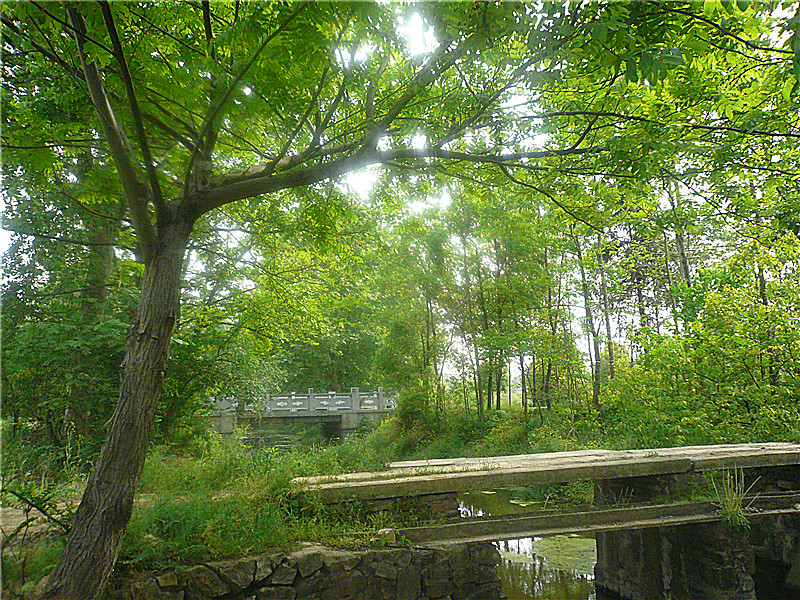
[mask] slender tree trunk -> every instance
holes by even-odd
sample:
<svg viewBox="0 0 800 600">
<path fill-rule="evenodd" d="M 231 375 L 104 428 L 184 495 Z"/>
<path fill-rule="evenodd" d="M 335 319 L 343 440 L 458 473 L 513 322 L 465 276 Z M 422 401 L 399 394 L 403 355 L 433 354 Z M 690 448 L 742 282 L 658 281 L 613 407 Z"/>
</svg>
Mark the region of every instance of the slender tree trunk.
<svg viewBox="0 0 800 600">
<path fill-rule="evenodd" d="M 493 396 L 494 392 L 493 385 L 493 375 L 492 366 L 490 363 L 489 368 L 488 382 L 487 389 L 487 411 L 491 411 L 493 402 Z"/>
<path fill-rule="evenodd" d="M 687 287 L 692 287 L 692 282 L 689 267 L 684 238 L 682 230 L 676 230 L 676 245 L 679 255 L 681 270 L 684 280 L 686 281 Z"/>
<path fill-rule="evenodd" d="M 547 368 L 544 381 L 543 392 L 543 398 L 546 408 L 550 409 L 551 407 L 550 386 L 552 369 L 552 360 L 548 358 L 547 363 Z"/>
<path fill-rule="evenodd" d="M 469 267 L 468 242 L 466 231 L 460 234 L 462 246 L 462 263 L 467 309 L 469 321 L 469 330 L 471 334 L 471 340 L 472 352 L 474 355 L 474 386 L 476 401 L 477 412 L 480 418 L 484 416 L 482 381 L 480 371 L 480 362 L 478 346 L 476 342 L 477 332 L 477 328 L 472 295 L 471 279 Z"/>
<path fill-rule="evenodd" d="M 672 188 L 672 194 L 668 194 L 671 205 L 675 226 L 675 240 L 678 253 L 681 274 L 688 287 L 692 287 L 692 283 L 691 276 L 687 254 L 683 228 L 680 217 L 677 212 L 677 209 L 680 205 L 680 194 L 677 182 L 674 182 Z"/>
<path fill-rule="evenodd" d="M 483 417 L 484 413 L 483 400 L 482 379 L 480 375 L 480 363 L 478 357 L 477 345 L 473 345 L 474 355 L 475 353 L 474 376 L 475 385 L 476 405 L 479 417 Z"/>
<path fill-rule="evenodd" d="M 104 312 L 104 304 L 108 295 L 108 286 L 114 262 L 113 244 L 119 227 L 119 222 L 104 220 L 89 215 L 84 217 L 84 224 L 90 232 L 90 238 L 93 243 L 88 249 L 87 270 L 83 288 L 80 294 L 80 305 L 81 325 L 88 328 Z M 98 434 L 88 417 L 87 401 L 95 396 L 92 389 L 96 380 L 93 374 L 96 372 L 97 357 L 76 350 L 73 355 L 73 362 L 77 371 L 86 377 L 78 377 L 71 387 L 67 406 L 64 412 L 61 428 L 67 451 L 72 447 L 73 437 L 76 432 L 87 434 L 91 429 L 93 436 Z M 94 407 L 96 417 L 104 420 L 108 417 Z"/>
<path fill-rule="evenodd" d="M 671 308 L 675 334 L 679 334 L 678 312 L 673 291 L 674 287 L 671 270 L 668 245 L 666 231 L 663 231 L 662 233 L 665 265 L 665 269 L 667 277 L 668 290 L 667 290 Z"/>
<path fill-rule="evenodd" d="M 523 408 L 524 419 L 527 424 L 528 421 L 528 400 L 526 387 L 525 383 L 525 376 L 524 355 L 520 354 L 519 356 L 520 374 L 521 401 Z"/>
<path fill-rule="evenodd" d="M 114 566 L 132 512 L 135 489 L 141 474 L 162 389 L 171 335 L 179 314 L 180 283 L 186 249 L 192 223 L 180 220 L 162 232 L 159 238 L 160 246 L 146 266 L 137 314 L 128 334 L 125 357 L 121 369 L 120 397 L 110 423 L 108 434 L 77 511 L 75 522 L 58 564 L 47 582 L 46 598 L 62 600 L 95 600 L 103 594 Z"/>
<path fill-rule="evenodd" d="M 590 355 L 593 347 L 594 353 L 593 380 L 592 403 L 595 408 L 599 411 L 600 407 L 599 400 L 600 389 L 601 359 L 598 337 L 594 324 L 593 314 L 590 299 L 590 295 L 580 243 L 577 237 L 573 235 L 581 275 L 582 289 L 584 299 L 587 324 L 589 330 L 591 346 L 590 347 Z"/>
<path fill-rule="evenodd" d="M 554 341 L 558 337 L 557 324 L 554 313 L 555 311 L 553 299 L 553 289 L 552 285 L 548 285 L 547 293 L 548 295 L 548 319 L 552 338 Z M 549 410 L 551 406 L 550 387 L 552 368 L 552 360 L 548 356 L 547 363 L 547 370 L 543 386 L 542 399 L 545 403 Z M 545 247 L 544 256 L 544 263 L 545 269 L 548 279 L 550 279 L 550 275 L 548 259 L 548 252 Z M 560 277 L 559 279 L 559 295 L 560 293 Z"/>
<path fill-rule="evenodd" d="M 615 366 L 613 345 L 611 324 L 606 279 L 605 259 L 601 254 L 599 268 L 600 274 L 601 292 L 607 340 L 607 347 L 609 367 L 609 377 L 612 381 L 615 376 Z"/>
<path fill-rule="evenodd" d="M 511 364 L 511 360 L 509 360 L 508 367 L 507 372 L 508 370 L 508 399 L 509 411 L 512 406 L 512 379 Z"/>
<path fill-rule="evenodd" d="M 498 412 L 501 411 L 502 383 L 503 381 L 503 367 L 504 361 L 501 355 L 498 359 L 497 367 L 496 390 L 496 409 Z"/>
<path fill-rule="evenodd" d="M 767 370 L 769 374 L 769 382 L 773 395 L 779 382 L 779 369 L 776 365 L 776 353 L 772 345 L 772 341 L 769 339 L 766 340 L 767 351 L 766 355 L 767 359 Z M 766 279 L 763 268 L 759 266 L 756 272 L 758 283 L 759 296 L 763 306 L 768 307 L 770 302 L 767 293 Z M 768 336 L 772 337 L 773 331 L 771 326 L 768 330 Z"/>
</svg>

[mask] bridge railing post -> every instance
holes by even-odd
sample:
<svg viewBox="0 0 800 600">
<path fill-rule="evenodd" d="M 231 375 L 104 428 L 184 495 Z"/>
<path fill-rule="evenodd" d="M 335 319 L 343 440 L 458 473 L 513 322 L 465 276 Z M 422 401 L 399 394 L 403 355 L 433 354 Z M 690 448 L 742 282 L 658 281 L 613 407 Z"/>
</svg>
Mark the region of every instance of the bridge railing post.
<svg viewBox="0 0 800 600">
<path fill-rule="evenodd" d="M 377 387 L 377 405 L 378 409 L 383 410 L 386 408 L 385 398 L 384 395 L 384 391 L 382 387 Z"/>
<path fill-rule="evenodd" d="M 356 411 L 360 410 L 361 406 L 360 405 L 360 392 L 358 387 L 351 387 L 351 410 Z"/>
</svg>

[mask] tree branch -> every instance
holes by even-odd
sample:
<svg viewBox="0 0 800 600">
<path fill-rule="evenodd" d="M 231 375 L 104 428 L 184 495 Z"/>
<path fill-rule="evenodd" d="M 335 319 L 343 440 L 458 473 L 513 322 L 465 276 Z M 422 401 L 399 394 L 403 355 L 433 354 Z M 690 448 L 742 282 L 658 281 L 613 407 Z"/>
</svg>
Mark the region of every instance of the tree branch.
<svg viewBox="0 0 800 600">
<path fill-rule="evenodd" d="M 22 502 L 35 509 L 52 522 L 62 528 L 65 532 L 69 532 L 71 528 L 68 524 L 52 515 L 42 506 L 7 487 L 3 487 L 3 491 L 12 495 Z"/>
<path fill-rule="evenodd" d="M 17 34 L 26 38 L 33 48 L 47 58 L 51 60 L 60 66 L 71 75 L 81 80 L 85 81 L 85 76 L 72 65 L 34 41 L 27 35 L 22 33 L 16 25 L 9 18 L 4 15 L 0 15 L 0 22 Z"/>
<path fill-rule="evenodd" d="M 212 126 L 214 121 L 233 93 L 237 86 L 255 62 L 261 53 L 271 41 L 287 27 L 296 16 L 306 8 L 307 3 L 300 3 L 297 9 L 278 27 L 264 40 L 248 62 L 242 68 L 238 74 L 233 80 L 219 102 L 210 111 L 206 117 L 197 137 L 195 149 L 190 158 L 187 168 L 184 189 L 184 197 L 188 197 L 190 176 L 195 162 L 203 145 L 203 138 L 207 136 Z"/>
<path fill-rule="evenodd" d="M 762 130 L 740 128 L 731 126 L 717 125 L 683 124 L 683 126 L 689 129 L 695 129 L 711 131 L 727 131 L 749 135 L 753 135 L 771 137 L 800 138 L 800 134 L 792 133 L 771 132 Z"/>
<path fill-rule="evenodd" d="M 87 34 L 85 27 L 80 31 L 76 24 L 72 24 L 60 19 L 46 10 L 37 2 L 31 2 L 31 4 L 56 22 L 60 24 L 69 31 L 72 31 L 73 35 L 80 35 L 83 39 L 88 41 L 101 48 L 113 56 L 113 51 L 106 46 Z"/>
<path fill-rule="evenodd" d="M 122 248 L 132 250 L 134 249 L 114 243 L 86 241 L 52 235 L 36 232 L 27 231 L 3 224 L 3 229 L 18 234 L 38 238 L 42 238 L 61 243 L 91 247 L 93 246 Z"/>
<path fill-rule="evenodd" d="M 775 48 L 760 46 L 735 34 L 714 21 L 701 15 L 695 14 L 685 10 L 668 7 L 664 2 L 657 2 L 650 0 L 650 3 L 659 7 L 663 12 L 680 14 L 703 22 L 710 25 L 718 30 L 719 32 L 740 42 L 750 49 L 793 55 L 794 51 L 786 50 Z"/>
<path fill-rule="evenodd" d="M 327 64 L 324 69 L 318 85 L 312 97 L 306 110 L 280 150 L 278 154 L 270 164 L 269 170 L 273 171 L 280 161 L 285 157 L 291 146 L 299 134 L 301 129 L 305 126 L 319 98 L 324 87 L 329 68 Z M 313 149 L 313 139 L 312 146 L 308 148 L 304 154 L 308 153 L 309 150 Z"/>
<path fill-rule="evenodd" d="M 476 155 L 460 152 L 438 149 L 405 149 L 365 152 L 360 149 L 353 155 L 343 157 L 324 163 L 309 166 L 302 169 L 283 171 L 277 174 L 265 173 L 256 169 L 250 170 L 255 175 L 247 177 L 245 172 L 232 173 L 222 180 L 221 184 L 212 188 L 202 195 L 202 199 L 193 207 L 197 216 L 216 208 L 240 200 L 276 191 L 309 185 L 336 177 L 372 164 L 384 164 L 392 161 L 405 160 L 439 159 L 443 160 L 464 161 L 480 164 L 507 165 L 515 161 L 526 159 L 538 159 L 557 156 L 578 155 L 601 152 L 604 148 L 597 146 L 586 148 L 570 148 L 516 153 L 504 155 Z"/>
<path fill-rule="evenodd" d="M 117 120 L 106 94 L 99 71 L 94 63 L 89 61 L 84 49 L 84 35 L 85 25 L 83 19 L 74 7 L 70 6 L 67 11 L 72 23 L 80 60 L 91 98 L 96 110 L 129 205 L 131 218 L 142 253 L 146 260 L 152 257 L 156 244 L 156 235 L 149 215 L 146 189 L 138 179 L 131 160 L 124 133 Z"/>
<path fill-rule="evenodd" d="M 418 87 L 425 87 L 433 77 L 434 68 L 440 66 L 441 73 L 449 69 L 466 50 L 466 41 L 451 52 L 447 53 L 450 41 L 443 41 L 426 63 L 414 76 L 404 93 L 386 113 L 363 138 L 361 152 L 366 153 L 374 150 L 380 137 L 385 133 L 386 129 L 419 92 Z M 439 60 L 445 58 L 442 65 L 439 65 Z"/>
<path fill-rule="evenodd" d="M 31 295 L 35 298 L 40 298 L 60 296 L 82 293 L 108 288 L 117 287 L 117 284 L 99 284 L 93 286 L 63 291 L 39 293 L 35 291 L 31 291 Z"/>
<path fill-rule="evenodd" d="M 108 0 L 100 0 L 101 8 L 109 35 L 111 39 L 115 55 L 126 90 L 129 103 L 133 118 L 135 130 L 145 165 L 145 169 L 150 183 L 151 195 L 156 210 L 157 222 L 162 225 L 167 223 L 170 217 L 166 207 L 149 145 L 144 128 L 132 80 L 113 18 Z"/>
<path fill-rule="evenodd" d="M 8 19 L 5 15 L 0 15 L 0 21 L 15 33 L 25 38 L 35 50 L 64 69 L 71 76 L 85 83 L 86 81 L 85 75 L 71 64 L 55 54 L 53 50 L 48 50 L 20 31 L 13 22 Z M 149 121 L 191 151 L 194 147 L 190 140 L 154 116 L 144 113 L 143 118 Z M 155 105 L 167 114 L 180 122 L 181 121 L 169 113 L 165 111 L 153 100 L 149 99 Z M 36 148 L 32 146 L 18 146 L 21 149 Z M 116 100 L 120 100 L 112 93 L 109 95 Z"/>
<path fill-rule="evenodd" d="M 597 232 L 604 233 L 603 229 L 584 219 L 568 208 L 551 194 L 545 190 L 533 184 L 519 180 L 511 174 L 507 167 L 501 166 L 500 168 L 506 176 L 513 182 L 521 186 L 535 191 L 543 195 L 569 215 L 574 219 L 588 226 Z"/>
<path fill-rule="evenodd" d="M 204 30 L 206 41 L 207 51 L 213 60 L 217 60 L 215 54 L 213 47 L 213 32 L 211 22 L 211 13 L 209 0 L 202 0 L 202 9 Z"/>
<path fill-rule="evenodd" d="M 129 9 L 132 14 L 141 19 L 155 29 L 186 48 L 190 51 L 204 57 L 204 53 L 190 45 L 183 40 L 167 31 L 167 30 L 160 27 L 154 23 L 144 15 L 133 10 Z"/>
</svg>

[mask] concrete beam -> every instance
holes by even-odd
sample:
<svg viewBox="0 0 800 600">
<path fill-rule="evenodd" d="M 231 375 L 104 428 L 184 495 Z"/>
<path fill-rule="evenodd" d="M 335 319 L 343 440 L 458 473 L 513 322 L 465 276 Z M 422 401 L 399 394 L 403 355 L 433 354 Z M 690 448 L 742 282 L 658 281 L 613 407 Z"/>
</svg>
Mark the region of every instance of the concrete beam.
<svg viewBox="0 0 800 600">
<path fill-rule="evenodd" d="M 327 482 L 306 482 L 300 477 L 293 482 L 298 489 L 313 491 L 323 503 L 335 503 L 354 498 L 369 500 L 454 492 L 525 486 L 585 480 L 612 479 L 630 476 L 644 476 L 688 472 L 693 464 L 687 459 L 665 459 L 652 458 L 633 464 L 609 464 L 590 462 L 567 465 L 542 466 L 535 469 L 523 467 L 489 470 L 409 475 L 387 479 L 354 480 L 349 478 L 340 479 L 333 477 Z M 376 472 L 375 477 L 379 478 L 381 474 Z"/>
<path fill-rule="evenodd" d="M 642 529 L 717 522 L 724 520 L 715 504 L 710 502 L 700 502 L 674 505 L 654 505 L 570 513 L 553 513 L 503 516 L 463 520 L 453 523 L 440 523 L 427 527 L 417 527 L 398 530 L 396 534 L 414 543 L 430 543 L 502 540 L 547 535 Z M 786 497 L 782 502 L 784 508 L 763 510 L 749 515 L 750 519 L 765 519 L 779 515 L 800 513 L 793 505 L 800 496 Z"/>
</svg>

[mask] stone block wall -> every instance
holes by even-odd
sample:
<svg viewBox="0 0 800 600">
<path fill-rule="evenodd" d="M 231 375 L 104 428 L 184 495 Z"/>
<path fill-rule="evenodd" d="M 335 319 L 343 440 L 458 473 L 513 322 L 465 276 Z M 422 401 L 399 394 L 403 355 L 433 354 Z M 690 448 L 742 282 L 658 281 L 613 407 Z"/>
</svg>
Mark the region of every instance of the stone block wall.
<svg viewBox="0 0 800 600">
<path fill-rule="evenodd" d="M 664 598 L 675 600 L 756 600 L 753 576 L 755 569 L 754 553 L 745 532 L 730 532 L 725 523 L 703 523 L 703 524 L 598 533 L 596 537 L 598 561 L 595 568 L 597 586 L 625 597 L 640 600 L 660 600 Z"/>
<path fill-rule="evenodd" d="M 120 578 L 108 596 L 109 600 L 496 600 L 502 597 L 497 568 L 500 556 L 492 543 L 471 543 L 432 548 L 395 547 L 354 551 L 338 550 L 315 545 L 308 545 L 290 554 L 273 554 L 172 569 L 160 572 Z"/>
</svg>

